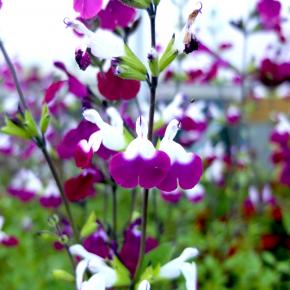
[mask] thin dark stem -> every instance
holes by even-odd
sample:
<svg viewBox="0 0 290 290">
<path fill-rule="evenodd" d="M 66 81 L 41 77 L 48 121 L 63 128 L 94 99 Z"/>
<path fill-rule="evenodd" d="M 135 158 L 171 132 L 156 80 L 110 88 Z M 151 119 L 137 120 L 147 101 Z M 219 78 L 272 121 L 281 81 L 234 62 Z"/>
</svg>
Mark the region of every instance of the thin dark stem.
<svg viewBox="0 0 290 290">
<path fill-rule="evenodd" d="M 27 110 L 28 108 L 28 107 L 25 100 L 24 95 L 21 89 L 21 87 L 19 81 L 17 77 L 16 71 L 12 62 L 5 48 L 1 39 L 0 40 L 0 48 L 2 53 L 11 73 L 17 90 L 23 109 Z"/>
<path fill-rule="evenodd" d="M 136 189 L 133 189 L 131 193 L 131 203 L 129 216 L 127 226 L 129 226 L 132 221 L 133 214 L 135 209 L 136 204 L 136 200 L 137 194 Z"/>
<path fill-rule="evenodd" d="M 146 243 L 147 231 L 147 217 L 148 209 L 149 189 L 144 189 L 142 200 L 142 214 L 141 235 L 141 239 L 139 255 L 138 261 L 135 273 L 135 278 L 138 276 L 140 268 L 142 264 L 144 259 Z M 150 109 L 149 113 L 148 134 L 148 138 L 151 142 L 153 139 L 153 135 L 154 117 L 155 111 L 156 95 L 156 91 L 158 84 L 158 77 L 152 76 L 150 82 L 148 82 L 150 89 Z M 151 43 L 152 48 L 156 48 L 156 25 L 155 21 L 156 17 L 156 8 L 152 3 L 149 7 L 148 12 L 150 19 Z"/>
<path fill-rule="evenodd" d="M 117 241 L 117 196 L 116 194 L 117 188 L 115 183 L 113 183 L 112 188 L 112 233 L 113 231 L 112 236 L 115 241 Z"/>
<path fill-rule="evenodd" d="M 75 270 L 75 266 L 76 268 L 75 262 L 72 255 L 69 250 L 69 248 L 67 244 L 65 244 L 64 247 L 66 251 L 71 264 L 73 269 L 73 273 Z M 56 224 L 55 229 L 56 227 L 56 231 L 59 237 L 61 237 L 62 233 L 60 228 L 58 224 Z"/>
<path fill-rule="evenodd" d="M 42 141 L 40 138 L 36 138 L 35 142 L 41 150 L 49 167 L 53 177 L 60 192 L 62 200 L 65 206 L 69 221 L 72 227 L 74 236 L 76 242 L 79 242 L 79 234 L 74 222 L 71 212 L 68 200 L 67 200 L 61 183 L 55 168 L 49 155 L 46 148 L 45 143 L 44 136 Z M 22 105 L 25 110 L 29 110 L 29 109 L 26 103 L 23 92 L 20 85 L 15 69 L 5 48 L 2 41 L 0 39 L 0 48 L 3 55 L 11 73 L 12 73 L 13 79 Z"/>
<path fill-rule="evenodd" d="M 69 203 L 66 197 L 61 183 L 53 163 L 50 156 L 47 151 L 46 147 L 44 146 L 40 148 L 42 152 L 48 165 L 52 175 L 55 181 L 61 195 L 62 200 L 64 204 L 68 217 L 70 224 L 73 230 L 73 233 L 75 241 L 78 242 L 80 241 L 79 233 L 75 224 L 74 221 L 71 211 Z"/>
</svg>

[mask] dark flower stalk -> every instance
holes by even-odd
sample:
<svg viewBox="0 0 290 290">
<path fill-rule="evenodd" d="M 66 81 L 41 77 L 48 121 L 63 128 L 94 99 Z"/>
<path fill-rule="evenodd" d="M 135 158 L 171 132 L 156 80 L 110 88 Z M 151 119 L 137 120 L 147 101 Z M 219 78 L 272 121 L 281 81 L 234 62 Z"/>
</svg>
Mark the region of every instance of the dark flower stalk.
<svg viewBox="0 0 290 290">
<path fill-rule="evenodd" d="M 61 195 L 62 201 L 63 201 L 68 218 L 73 231 L 74 238 L 77 243 L 80 239 L 79 237 L 79 233 L 74 221 L 71 211 L 69 203 L 64 193 L 63 187 L 60 180 L 54 165 L 48 152 L 45 143 L 44 137 L 41 138 L 37 137 L 33 140 L 42 152 L 57 186 Z M 29 109 L 26 103 L 25 98 L 18 79 L 13 63 L 12 63 L 8 54 L 4 46 L 2 41 L 0 39 L 0 48 L 6 62 L 12 75 L 20 100 L 23 109 L 29 111 Z"/>
<path fill-rule="evenodd" d="M 135 279 L 138 273 L 143 261 L 145 253 L 145 249 L 147 232 L 147 217 L 148 209 L 149 189 L 144 189 L 142 200 L 142 214 L 141 233 L 142 233 L 141 237 L 141 241 L 138 262 L 135 273 Z M 153 133 L 154 119 L 156 100 L 156 92 L 158 84 L 158 76 L 151 76 L 151 80 L 148 82 L 150 89 L 150 109 L 149 113 L 148 134 L 148 138 L 151 142 L 153 139 Z M 147 11 L 150 19 L 151 43 L 151 47 L 156 50 L 156 14 L 157 6 L 151 4 Z"/>
</svg>

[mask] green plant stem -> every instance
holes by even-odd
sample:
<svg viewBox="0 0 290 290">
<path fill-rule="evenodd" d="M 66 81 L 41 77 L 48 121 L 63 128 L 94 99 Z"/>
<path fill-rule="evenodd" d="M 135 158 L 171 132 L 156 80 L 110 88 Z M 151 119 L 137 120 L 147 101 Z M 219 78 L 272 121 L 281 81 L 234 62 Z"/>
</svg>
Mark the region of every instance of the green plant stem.
<svg viewBox="0 0 290 290">
<path fill-rule="evenodd" d="M 74 221 L 70 207 L 69 202 L 66 197 L 63 188 L 62 183 L 61 183 L 58 175 L 54 165 L 48 152 L 47 151 L 46 147 L 44 146 L 41 147 L 39 146 L 43 154 L 48 165 L 52 175 L 55 181 L 61 195 L 62 200 L 64 204 L 65 208 L 68 218 L 70 224 L 72 228 L 75 241 L 79 244 L 80 240 L 79 232 Z"/>
<path fill-rule="evenodd" d="M 147 221 L 148 209 L 149 189 L 144 189 L 142 200 L 142 213 L 141 236 L 141 241 L 140 245 L 139 256 L 134 278 L 136 279 L 139 273 L 138 273 L 140 269 L 144 259 L 146 243 L 147 231 Z M 153 135 L 154 119 L 156 99 L 156 91 L 158 84 L 158 77 L 151 76 L 151 82 L 148 82 L 150 89 L 150 108 L 149 113 L 148 134 L 148 138 L 151 142 L 153 139 Z M 152 3 L 148 9 L 148 13 L 150 20 L 151 42 L 151 48 L 156 48 L 156 22 L 155 24 L 156 16 L 156 8 Z"/>
<path fill-rule="evenodd" d="M 52 175 L 60 192 L 63 203 L 64 203 L 68 218 L 73 230 L 73 233 L 75 241 L 78 242 L 80 241 L 79 234 L 73 219 L 69 203 L 64 193 L 64 191 L 56 170 L 49 154 L 47 151 L 45 144 L 45 140 L 43 136 L 43 140 L 40 140 L 40 138 L 36 138 L 34 141 L 38 146 L 41 150 L 50 169 Z M 21 104 L 24 109 L 29 111 L 20 83 L 18 79 L 16 71 L 12 62 L 8 54 L 2 41 L 0 39 L 0 49 L 11 73 L 20 99 Z"/>
</svg>

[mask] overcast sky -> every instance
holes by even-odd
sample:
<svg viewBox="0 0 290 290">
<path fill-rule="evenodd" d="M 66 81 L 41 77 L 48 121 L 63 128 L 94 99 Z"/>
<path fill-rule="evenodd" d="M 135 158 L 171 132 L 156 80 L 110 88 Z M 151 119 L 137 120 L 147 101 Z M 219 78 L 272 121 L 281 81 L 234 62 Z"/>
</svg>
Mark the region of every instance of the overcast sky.
<svg viewBox="0 0 290 290">
<path fill-rule="evenodd" d="M 72 8 L 73 0 L 3 0 L 3 6 L 0 12 L 0 35 L 11 55 L 19 59 L 21 63 L 27 64 L 40 63 L 46 69 L 50 69 L 51 65 L 54 60 L 63 60 L 68 63 L 72 63 L 75 48 L 78 46 L 79 41 L 70 31 L 66 29 L 63 20 L 66 17 L 73 17 L 76 15 Z M 236 19 L 247 14 L 248 9 L 256 1 L 250 0 L 203 0 L 203 13 L 196 24 L 200 29 L 199 35 L 209 43 L 213 44 L 223 39 L 233 41 L 241 48 L 241 37 L 231 28 L 227 24 L 230 19 Z M 161 0 L 158 17 L 158 39 L 161 44 L 165 44 L 168 40 L 176 28 L 177 14 L 177 10 L 170 0 Z M 214 27 L 217 31 L 217 39 L 214 39 L 209 31 L 209 27 Z M 239 59 L 240 51 L 238 47 L 229 57 Z M 149 43 L 146 40 L 146 21 L 144 21 L 144 32 L 140 38 L 145 43 Z M 263 42 L 257 36 L 251 45 L 256 49 L 257 45 Z M 198 1 L 185 1 L 188 7 L 192 5 Z M 214 19 L 211 12 L 215 9 L 218 13 Z M 283 3 L 289 4 L 290 0 L 283 0 Z M 264 51 L 261 46 L 259 52 Z M 145 49 L 143 45 L 139 50 Z M 177 1 L 183 1 L 185 0 L 174 0 Z"/>
</svg>

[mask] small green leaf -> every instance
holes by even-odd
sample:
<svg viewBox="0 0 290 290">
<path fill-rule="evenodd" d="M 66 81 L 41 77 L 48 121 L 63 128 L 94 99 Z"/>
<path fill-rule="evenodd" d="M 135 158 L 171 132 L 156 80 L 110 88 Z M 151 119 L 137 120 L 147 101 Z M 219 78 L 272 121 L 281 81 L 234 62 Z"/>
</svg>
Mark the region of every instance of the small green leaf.
<svg viewBox="0 0 290 290">
<path fill-rule="evenodd" d="M 135 54 L 129 47 L 128 45 L 124 44 L 125 52 L 125 56 L 121 57 L 120 60 L 121 60 L 121 64 L 123 64 L 133 68 L 141 73 L 146 75 L 147 71 L 146 67 L 145 66 L 139 59 Z"/>
<path fill-rule="evenodd" d="M 28 131 L 32 137 L 37 137 L 38 135 L 38 129 L 36 124 L 30 112 L 31 111 L 26 110 L 24 114 L 24 126 L 26 127 L 26 131 Z"/>
<path fill-rule="evenodd" d="M 122 0 L 122 2 L 131 7 L 142 9 L 147 9 L 149 6 L 151 2 L 151 0 Z"/>
<path fill-rule="evenodd" d="M 120 261 L 115 255 L 112 262 L 112 266 L 116 272 L 117 276 L 117 281 L 115 285 L 113 285 L 117 287 L 120 286 L 127 286 L 131 284 L 130 274 L 128 270 Z"/>
<path fill-rule="evenodd" d="M 53 270 L 53 274 L 52 272 L 54 278 L 58 280 L 61 280 L 69 282 L 74 282 L 74 280 L 75 280 L 73 275 L 69 273 L 62 269 L 57 269 Z"/>
<path fill-rule="evenodd" d="M 40 127 L 42 134 L 45 134 L 46 131 L 50 121 L 50 117 L 51 118 L 49 114 L 49 110 L 47 104 L 45 104 L 44 106 L 43 104 L 42 110 L 40 123 Z"/>
<path fill-rule="evenodd" d="M 94 232 L 95 232 L 98 226 L 96 222 L 96 216 L 94 212 L 92 212 L 89 216 L 86 222 L 82 228 L 80 234 L 83 238 L 88 236 Z"/>
<path fill-rule="evenodd" d="M 134 80 L 145 81 L 147 77 L 146 74 L 144 74 L 134 69 L 133 68 L 126 65 L 120 64 L 118 67 L 118 73 L 117 75 L 121 78 L 132 80 Z"/>
<path fill-rule="evenodd" d="M 5 126 L 1 128 L 1 132 L 9 135 L 18 137 L 24 139 L 31 139 L 31 137 L 30 133 L 10 120 L 8 119 L 10 118 L 5 117 Z"/>
<path fill-rule="evenodd" d="M 161 72 L 168 67 L 171 62 L 177 57 L 178 53 L 178 52 L 174 47 L 175 40 L 175 36 L 174 34 L 168 43 L 168 44 L 165 50 L 160 59 L 159 64 L 159 72 Z"/>
</svg>

